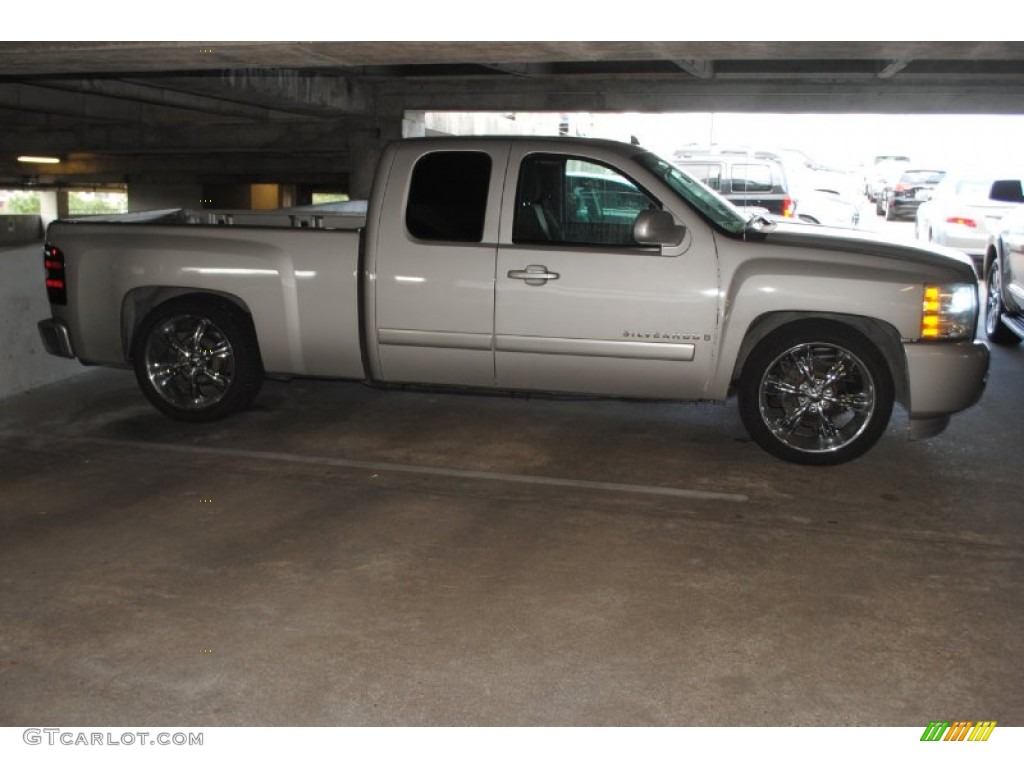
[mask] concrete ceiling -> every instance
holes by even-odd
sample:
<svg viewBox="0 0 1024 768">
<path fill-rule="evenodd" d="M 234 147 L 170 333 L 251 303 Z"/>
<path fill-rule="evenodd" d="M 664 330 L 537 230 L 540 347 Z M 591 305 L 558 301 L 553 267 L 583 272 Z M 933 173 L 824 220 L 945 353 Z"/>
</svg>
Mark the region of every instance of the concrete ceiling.
<svg viewBox="0 0 1024 768">
<path fill-rule="evenodd" d="M 397 134 L 405 110 L 702 112 L 709 111 L 830 112 L 1019 113 L 1024 102 L 1024 42 L 580 42 L 0 42 L 0 182 L 203 178 L 207 181 L 345 179 L 354 136 L 368 143 Z M 14 154 L 59 154 L 64 160 L 57 177 L 28 176 Z"/>
</svg>

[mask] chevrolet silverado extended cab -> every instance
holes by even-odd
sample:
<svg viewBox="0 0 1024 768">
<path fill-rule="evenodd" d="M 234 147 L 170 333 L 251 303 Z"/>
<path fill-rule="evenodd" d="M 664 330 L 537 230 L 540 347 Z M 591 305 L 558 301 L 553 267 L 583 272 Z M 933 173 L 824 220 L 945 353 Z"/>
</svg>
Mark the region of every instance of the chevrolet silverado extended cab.
<svg viewBox="0 0 1024 768">
<path fill-rule="evenodd" d="M 52 316 L 39 324 L 48 351 L 90 364 L 133 367 L 142 392 L 162 413 L 187 421 L 212 421 L 249 404 L 265 376 L 333 377 L 374 383 L 670 400 L 724 401 L 735 392 L 744 425 L 758 445 L 782 459 L 807 464 L 836 464 L 862 455 L 885 431 L 895 401 L 906 407 L 914 437 L 940 433 L 952 414 L 978 401 L 988 372 L 988 347 L 975 340 L 979 287 L 969 259 L 946 250 L 881 242 L 858 232 L 776 223 L 742 212 L 705 185 L 640 147 L 601 140 L 520 138 L 405 139 L 384 150 L 364 216 L 295 209 L 274 212 L 170 211 L 56 222 L 48 228 L 44 259 Z"/>
</svg>

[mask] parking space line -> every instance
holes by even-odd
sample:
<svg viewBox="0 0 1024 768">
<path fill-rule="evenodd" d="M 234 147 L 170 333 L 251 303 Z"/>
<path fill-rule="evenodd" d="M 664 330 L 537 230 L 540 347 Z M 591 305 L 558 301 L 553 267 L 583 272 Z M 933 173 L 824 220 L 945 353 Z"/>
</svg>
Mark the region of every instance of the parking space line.
<svg viewBox="0 0 1024 768">
<path fill-rule="evenodd" d="M 356 460 L 288 453 L 201 446 L 187 446 L 164 443 L 119 440 L 107 438 L 48 435 L 47 439 L 54 439 L 142 450 L 157 450 L 196 455 L 204 455 L 323 466 L 384 472 L 396 472 L 462 479 L 491 481 L 625 493 L 630 493 L 669 497 L 743 503 L 750 499 L 744 494 L 656 486 L 577 480 L 525 474 L 446 468 L 421 465 Z"/>
</svg>

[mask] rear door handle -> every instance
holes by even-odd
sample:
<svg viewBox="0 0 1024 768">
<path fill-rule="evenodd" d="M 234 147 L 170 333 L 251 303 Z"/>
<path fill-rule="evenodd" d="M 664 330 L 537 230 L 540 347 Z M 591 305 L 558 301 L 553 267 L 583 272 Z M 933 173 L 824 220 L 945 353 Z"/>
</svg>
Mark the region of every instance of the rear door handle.
<svg viewBox="0 0 1024 768">
<path fill-rule="evenodd" d="M 525 269 L 511 270 L 507 271 L 507 276 L 512 279 L 518 279 L 526 281 L 526 285 L 533 285 L 537 286 L 544 285 L 549 280 L 560 279 L 560 274 L 549 271 L 547 267 L 542 265 L 529 265 Z"/>
</svg>

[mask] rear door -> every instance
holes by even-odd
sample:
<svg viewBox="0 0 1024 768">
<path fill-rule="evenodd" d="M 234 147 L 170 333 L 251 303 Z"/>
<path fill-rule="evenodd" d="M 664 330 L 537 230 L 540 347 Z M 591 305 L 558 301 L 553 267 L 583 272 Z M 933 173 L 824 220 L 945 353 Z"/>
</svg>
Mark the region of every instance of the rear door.
<svg viewBox="0 0 1024 768">
<path fill-rule="evenodd" d="M 623 173 L 602 161 L 575 155 L 512 149 L 496 275 L 495 338 L 496 380 L 502 388 L 661 398 L 699 398 L 708 374 L 716 321 L 717 272 L 712 233 L 694 215 L 683 242 L 676 248 L 640 246 L 632 238 L 633 222 L 642 210 L 661 207 L 659 200 Z"/>
<path fill-rule="evenodd" d="M 494 321 L 494 277 L 501 196 L 508 150 L 508 141 L 480 141 L 471 148 L 426 146 L 417 154 L 410 143 L 394 157 L 380 211 L 402 213 L 381 217 L 374 246 L 373 271 L 368 290 L 372 292 L 370 327 L 376 329 L 376 345 L 370 344 L 371 367 L 376 363 L 375 375 L 385 381 L 493 387 L 494 383 L 493 341 Z"/>
</svg>

